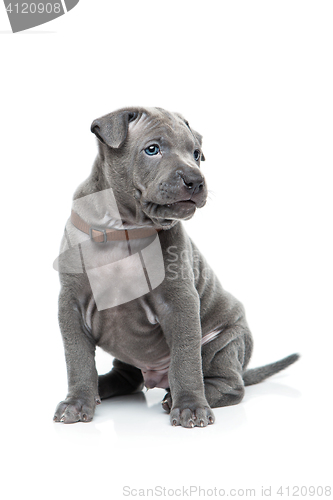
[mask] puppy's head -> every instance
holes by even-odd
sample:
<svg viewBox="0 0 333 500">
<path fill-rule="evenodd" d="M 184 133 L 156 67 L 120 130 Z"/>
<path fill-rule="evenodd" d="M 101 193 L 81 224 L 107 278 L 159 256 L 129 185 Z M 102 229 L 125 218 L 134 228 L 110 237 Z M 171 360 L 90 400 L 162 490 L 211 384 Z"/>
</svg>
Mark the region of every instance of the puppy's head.
<svg viewBox="0 0 333 500">
<path fill-rule="evenodd" d="M 119 204 L 128 206 L 135 203 L 136 220 L 140 220 L 141 213 L 141 222 L 152 221 L 156 227 L 169 227 L 181 219 L 190 219 L 197 208 L 201 208 L 206 203 L 207 191 L 205 180 L 200 169 L 200 162 L 204 160 L 201 135 L 191 129 L 188 123 L 181 115 L 168 112 L 159 108 L 129 108 L 114 112 L 94 121 L 91 127 L 92 132 L 96 135 L 99 141 L 101 163 L 103 167 L 103 174 L 115 193 Z"/>
</svg>

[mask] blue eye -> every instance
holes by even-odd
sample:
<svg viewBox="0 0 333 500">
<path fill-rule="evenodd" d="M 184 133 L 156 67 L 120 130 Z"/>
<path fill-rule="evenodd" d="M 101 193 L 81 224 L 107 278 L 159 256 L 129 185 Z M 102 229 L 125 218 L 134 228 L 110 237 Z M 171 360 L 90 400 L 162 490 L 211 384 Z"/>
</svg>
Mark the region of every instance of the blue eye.
<svg viewBox="0 0 333 500">
<path fill-rule="evenodd" d="M 199 159 L 201 154 L 199 150 L 195 150 L 194 153 L 194 158 L 197 162 Z"/>
<path fill-rule="evenodd" d="M 158 145 L 156 144 L 154 144 L 149 146 L 144 150 L 146 154 L 150 156 L 157 155 L 160 151 L 160 149 Z"/>
</svg>

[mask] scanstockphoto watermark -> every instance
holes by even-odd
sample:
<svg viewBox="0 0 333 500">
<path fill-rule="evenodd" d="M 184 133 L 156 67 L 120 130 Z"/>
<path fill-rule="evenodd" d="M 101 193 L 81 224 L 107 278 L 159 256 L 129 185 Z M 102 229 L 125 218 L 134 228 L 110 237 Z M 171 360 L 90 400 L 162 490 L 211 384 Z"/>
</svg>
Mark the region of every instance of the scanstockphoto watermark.
<svg viewBox="0 0 333 500">
<path fill-rule="evenodd" d="M 111 308 L 141 297 L 153 290 L 163 282 L 165 275 L 163 255 L 157 231 L 152 228 L 128 229 L 124 226 L 113 191 L 111 188 L 87 195 L 73 201 L 71 216 L 66 225 L 60 254 L 54 263 L 54 268 L 62 274 L 86 274 L 91 288 L 96 305 L 99 311 Z"/>
<path fill-rule="evenodd" d="M 261 497 L 286 498 L 296 497 L 307 498 L 323 498 L 332 496 L 332 486 L 309 485 L 283 486 L 274 487 L 270 486 L 262 486 L 258 488 L 234 488 L 226 489 L 218 487 L 205 488 L 192 485 L 194 486 L 183 486 L 176 488 L 171 488 L 163 486 L 156 486 L 153 488 L 133 488 L 129 486 L 124 486 L 122 492 L 124 497 L 145 497 L 149 498 L 160 497 L 179 497 L 212 498 L 216 497 L 249 498 Z"/>
<path fill-rule="evenodd" d="M 122 220 L 112 188 L 104 190 L 84 196 L 73 201 L 71 216 L 66 225 L 59 256 L 54 263 L 54 268 L 62 274 L 86 274 L 98 309 L 100 311 L 120 305 L 141 297 L 157 288 L 165 279 L 182 281 L 186 280 L 195 281 L 210 279 L 211 271 L 198 251 L 192 246 L 185 248 L 172 245 L 162 251 L 158 231 L 151 227 L 134 227 L 127 229 Z"/>
<path fill-rule="evenodd" d="M 153 488 L 133 488 L 129 486 L 124 486 L 122 492 L 124 497 L 146 497 L 150 498 L 159 497 L 194 497 L 206 497 L 210 498 L 231 496 L 232 497 L 256 497 L 256 489 L 225 489 L 217 487 L 205 488 L 195 485 L 186 487 L 184 486 L 177 488 L 171 488 L 163 486 L 156 486 Z"/>
<path fill-rule="evenodd" d="M 166 278 L 171 281 L 179 279 L 184 280 L 198 280 L 200 276 L 202 280 L 210 279 L 210 270 L 207 266 L 203 265 L 203 261 L 202 257 L 198 251 L 194 249 L 180 249 L 176 246 L 173 245 L 168 247 L 166 251 L 166 260 L 165 264 L 166 270 Z"/>
</svg>

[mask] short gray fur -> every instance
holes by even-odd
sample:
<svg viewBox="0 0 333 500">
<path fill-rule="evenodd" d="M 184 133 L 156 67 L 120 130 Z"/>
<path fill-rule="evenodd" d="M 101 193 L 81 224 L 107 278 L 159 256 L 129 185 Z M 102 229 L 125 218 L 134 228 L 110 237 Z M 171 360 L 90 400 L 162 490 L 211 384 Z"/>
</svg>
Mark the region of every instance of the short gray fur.
<svg viewBox="0 0 333 500">
<path fill-rule="evenodd" d="M 144 383 L 153 387 L 157 382 L 144 380 L 140 367 L 152 365 L 158 360 L 170 356 L 168 376 L 168 390 L 161 405 L 169 413 L 171 424 L 187 427 L 206 426 L 214 422 L 214 415 L 211 408 L 237 404 L 244 397 L 244 386 L 257 383 L 285 368 L 298 359 L 296 354 L 265 367 L 247 370 L 252 351 L 252 338 L 241 303 L 224 290 L 213 272 L 185 231 L 181 221 L 191 218 L 197 209 L 205 205 L 207 194 L 206 183 L 199 165 L 203 159 L 201 135 L 191 129 L 188 123 L 181 115 L 156 108 L 126 108 L 107 115 L 93 122 L 91 129 L 98 139 L 98 154 L 89 177 L 79 187 L 74 195 L 74 200 L 112 187 L 124 226 L 130 228 L 149 226 L 162 230 L 159 234 L 164 260 L 168 261 L 171 247 L 174 253 L 189 256 L 182 263 L 187 279 L 177 273 L 169 273 L 166 265 L 166 277 L 160 285 L 142 297 L 103 311 L 97 311 L 85 271 L 75 274 L 60 271 L 61 290 L 59 300 L 59 321 L 64 343 L 69 385 L 67 398 L 58 405 L 54 420 L 66 423 L 92 420 L 96 404 L 102 399 L 113 396 L 132 393 L 143 388 Z M 97 345 L 115 357 L 112 370 L 107 374 L 98 377 L 94 358 Z M 68 221 L 62 247 L 67 248 L 68 237 L 75 246 L 80 240 L 80 231 Z M 144 150 L 151 144 L 158 144 L 160 153 L 149 157 Z M 202 338 L 212 332 L 218 332 L 211 341 L 202 346 Z"/>
</svg>

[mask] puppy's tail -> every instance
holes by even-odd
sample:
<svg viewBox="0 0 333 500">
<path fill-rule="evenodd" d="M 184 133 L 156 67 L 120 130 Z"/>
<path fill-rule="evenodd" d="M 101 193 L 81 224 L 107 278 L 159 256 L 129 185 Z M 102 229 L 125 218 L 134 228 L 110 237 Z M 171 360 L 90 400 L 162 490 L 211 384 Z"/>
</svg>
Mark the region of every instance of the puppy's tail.
<svg viewBox="0 0 333 500">
<path fill-rule="evenodd" d="M 279 361 L 260 367 L 252 369 L 246 370 L 243 374 L 243 379 L 245 386 L 256 384 L 261 382 L 267 378 L 277 373 L 286 368 L 298 360 L 300 356 L 299 354 L 293 354 Z"/>
</svg>

